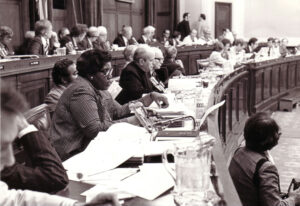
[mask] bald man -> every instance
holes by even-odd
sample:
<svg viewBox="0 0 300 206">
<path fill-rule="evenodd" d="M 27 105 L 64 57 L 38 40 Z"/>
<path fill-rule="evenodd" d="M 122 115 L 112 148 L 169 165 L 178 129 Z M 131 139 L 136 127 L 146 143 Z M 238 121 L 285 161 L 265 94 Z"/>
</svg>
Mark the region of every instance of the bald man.
<svg viewBox="0 0 300 206">
<path fill-rule="evenodd" d="M 153 87 L 150 81 L 150 73 L 153 69 L 153 65 L 155 58 L 155 54 L 153 50 L 147 45 L 139 45 L 134 54 L 133 61 L 126 66 L 122 71 L 120 78 L 120 83 L 119 83 L 122 88 L 122 90 L 116 99 L 120 104 L 124 104 L 130 102 L 128 101 L 136 100 L 142 97 L 143 94 L 153 92 Z"/>
</svg>

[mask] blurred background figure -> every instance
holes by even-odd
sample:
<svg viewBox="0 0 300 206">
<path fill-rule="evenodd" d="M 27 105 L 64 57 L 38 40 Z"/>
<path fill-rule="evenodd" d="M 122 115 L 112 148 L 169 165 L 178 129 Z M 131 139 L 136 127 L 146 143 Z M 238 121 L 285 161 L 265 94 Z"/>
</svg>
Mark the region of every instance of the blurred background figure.
<svg viewBox="0 0 300 206">
<path fill-rule="evenodd" d="M 27 54 L 28 47 L 30 42 L 35 36 L 35 32 L 33 31 L 27 31 L 25 34 L 23 43 L 20 46 L 16 52 L 16 54 L 20 55 L 24 55 Z"/>
<path fill-rule="evenodd" d="M 190 25 L 189 22 L 190 14 L 187 12 L 183 14 L 183 20 L 181 22 L 180 21 L 176 27 L 176 31 L 179 31 L 181 35 L 181 41 L 183 41 L 183 39 L 191 33 Z"/>
<path fill-rule="evenodd" d="M 99 35 L 98 39 L 94 42 L 94 48 L 101 49 L 99 50 L 109 51 L 111 50 L 111 46 L 109 41 L 107 39 L 107 31 L 106 27 L 102 26 L 99 26 L 98 29 Z"/>
<path fill-rule="evenodd" d="M 72 27 L 69 35 L 64 36 L 61 40 L 61 47 L 66 47 L 68 53 L 75 54 L 76 52 L 77 51 L 84 50 L 84 49 L 80 43 L 85 37 L 88 30 L 88 29 L 87 25 L 83 24 L 77 24 L 76 26 Z"/>
<path fill-rule="evenodd" d="M 138 43 L 143 44 L 150 44 L 157 41 L 156 40 L 154 37 L 155 33 L 155 28 L 152 26 L 148 26 L 143 29 L 143 34 L 139 40 L 138 39 Z"/>
<path fill-rule="evenodd" d="M 170 34 L 170 30 L 166 29 L 163 31 L 163 32 L 162 36 L 160 40 L 160 43 L 164 45 L 166 47 L 170 45 L 171 43 Z"/>
<path fill-rule="evenodd" d="M 92 26 L 92 27 L 89 28 L 85 37 L 81 42 L 79 42 L 81 48 L 85 49 L 83 50 L 89 49 L 93 49 L 94 47 L 94 42 L 97 41 L 97 40 L 99 36 L 99 31 L 97 27 Z"/>
<path fill-rule="evenodd" d="M 133 61 L 133 59 L 134 53 L 138 46 L 139 45 L 130 45 L 126 47 L 123 52 L 124 57 L 126 61 L 122 69 L 124 69 L 129 63 Z"/>
<path fill-rule="evenodd" d="M 63 43 L 61 42 L 64 37 L 69 35 L 70 33 L 69 29 L 66 27 L 62 27 L 58 32 L 58 38 L 61 45 Z"/>
<path fill-rule="evenodd" d="M 30 54 L 41 55 L 50 55 L 54 53 L 55 45 L 54 47 L 53 41 L 50 41 L 50 39 L 54 37 L 52 37 L 53 33 L 53 29 L 52 24 L 49 20 L 40 20 L 35 23 L 35 36 L 33 40 L 29 43 L 28 52 L 26 53 Z"/>
<path fill-rule="evenodd" d="M 125 24 L 122 28 L 121 34 L 118 35 L 113 42 L 113 44 L 117 44 L 119 48 L 120 47 L 124 47 L 129 45 L 138 44 L 138 43 L 134 37 L 133 38 L 132 31 L 132 27 L 130 26 L 125 26 Z"/>
<path fill-rule="evenodd" d="M 197 27 L 197 36 L 200 40 L 200 38 L 206 41 L 208 41 L 212 40 L 212 37 L 211 32 L 206 21 L 206 15 L 204 14 L 200 14 L 200 15 Z"/>
<path fill-rule="evenodd" d="M 11 48 L 10 44 L 12 40 L 13 35 L 13 31 L 10 27 L 6 26 L 1 26 L 0 29 L 0 58 L 5 58 L 6 56 L 14 54 L 14 53 Z"/>
</svg>

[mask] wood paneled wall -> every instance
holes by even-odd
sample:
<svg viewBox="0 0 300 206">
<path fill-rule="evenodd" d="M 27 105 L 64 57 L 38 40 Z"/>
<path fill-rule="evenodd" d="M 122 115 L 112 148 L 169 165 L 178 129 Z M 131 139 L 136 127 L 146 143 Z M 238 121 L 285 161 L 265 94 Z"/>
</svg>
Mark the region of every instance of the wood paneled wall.
<svg viewBox="0 0 300 206">
<path fill-rule="evenodd" d="M 29 0 L 0 0 L 0 26 L 9 26 L 14 31 L 14 35 L 12 43 L 13 46 L 17 46 L 20 45 L 23 40 L 24 33 L 28 30 L 29 30 Z"/>
<path fill-rule="evenodd" d="M 123 25 L 131 25 L 133 28 L 133 35 L 138 39 L 141 35 L 141 31 L 145 24 L 145 18 L 144 14 L 145 8 L 145 1 L 143 0 L 137 0 L 133 3 L 127 3 L 116 1 L 106 1 L 104 0 L 103 3 L 102 25 L 106 27 L 107 28 L 109 33 L 107 38 L 111 41 L 113 41 L 116 36 L 121 29 Z"/>
</svg>

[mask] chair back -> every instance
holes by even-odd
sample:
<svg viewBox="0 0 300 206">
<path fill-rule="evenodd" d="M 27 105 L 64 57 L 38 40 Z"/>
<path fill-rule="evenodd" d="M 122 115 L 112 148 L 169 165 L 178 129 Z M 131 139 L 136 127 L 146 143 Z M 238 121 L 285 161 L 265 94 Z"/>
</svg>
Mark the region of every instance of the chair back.
<svg viewBox="0 0 300 206">
<path fill-rule="evenodd" d="M 50 127 L 51 120 L 50 115 L 47 104 L 44 103 L 31 109 L 24 114 L 25 117 L 29 123 L 34 125 L 38 130 L 47 131 Z"/>
</svg>

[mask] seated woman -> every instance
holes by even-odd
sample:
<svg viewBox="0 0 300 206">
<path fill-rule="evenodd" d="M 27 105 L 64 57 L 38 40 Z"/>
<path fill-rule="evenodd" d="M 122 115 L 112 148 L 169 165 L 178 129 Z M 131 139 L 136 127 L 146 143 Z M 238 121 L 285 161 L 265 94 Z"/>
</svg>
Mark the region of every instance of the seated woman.
<svg viewBox="0 0 300 206">
<path fill-rule="evenodd" d="M 63 93 L 56 107 L 52 120 L 52 124 L 50 130 L 50 136 L 55 148 L 62 160 L 64 160 L 79 152 L 83 151 L 92 139 L 95 138 L 100 131 L 105 131 L 113 124 L 117 122 L 127 122 L 135 124 L 139 124 L 135 117 L 131 117 L 123 118 L 130 114 L 130 110 L 134 107 L 143 105 L 148 106 L 154 101 L 158 102 L 162 101 L 164 105 L 168 106 L 167 98 L 159 93 L 153 92 L 135 101 L 128 104 L 120 105 L 110 95 L 107 90 L 110 84 L 110 80 L 112 70 L 111 63 L 111 55 L 105 51 L 96 49 L 84 52 L 77 60 L 77 67 L 79 76 Z"/>
<path fill-rule="evenodd" d="M 58 61 L 57 61 L 54 66 L 52 72 L 52 76 L 54 84 L 55 84 L 46 97 L 44 101 L 48 106 L 50 113 L 52 117 L 52 114 L 55 110 L 57 104 L 62 94 L 69 84 L 72 82 L 77 78 L 78 74 L 75 63 L 71 60 L 67 59 L 63 59 Z"/>
<path fill-rule="evenodd" d="M 3 58 L 7 57 L 6 56 L 14 54 L 14 53 L 9 47 L 10 42 L 12 41 L 13 33 L 12 29 L 9 27 L 5 26 L 1 26 L 0 29 L 0 59 Z"/>
<path fill-rule="evenodd" d="M 179 31 L 174 31 L 173 36 L 173 37 L 170 41 L 170 45 L 175 47 L 179 47 L 184 45 L 182 41 L 181 40 L 181 35 Z"/>
<path fill-rule="evenodd" d="M 137 49 L 138 45 L 130 45 L 126 47 L 123 52 L 124 57 L 126 61 L 122 69 L 126 68 L 126 67 L 129 63 L 133 61 L 133 57 L 136 49 Z"/>
<path fill-rule="evenodd" d="M 265 113 L 257 113 L 248 119 L 244 128 L 244 137 L 246 142 L 246 146 L 238 149 L 235 153 L 230 163 L 229 170 L 235 186 L 243 206 L 289 206 L 300 205 L 300 188 L 289 193 L 289 198 L 283 200 L 280 195 L 280 185 L 278 171 L 271 158 L 268 151 L 278 144 L 278 141 L 280 137 L 279 127 L 276 122 Z"/>
</svg>

